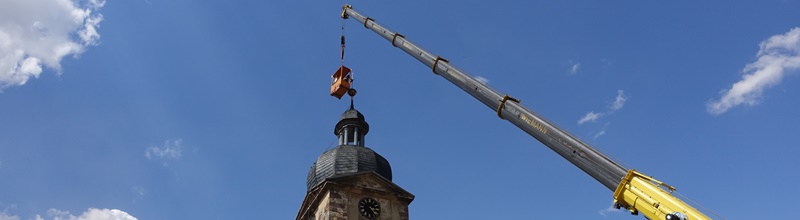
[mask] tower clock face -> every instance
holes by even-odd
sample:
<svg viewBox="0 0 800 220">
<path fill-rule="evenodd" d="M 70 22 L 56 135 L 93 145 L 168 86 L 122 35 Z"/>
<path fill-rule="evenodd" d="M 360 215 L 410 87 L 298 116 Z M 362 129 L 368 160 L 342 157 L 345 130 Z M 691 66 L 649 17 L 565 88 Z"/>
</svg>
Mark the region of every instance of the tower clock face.
<svg viewBox="0 0 800 220">
<path fill-rule="evenodd" d="M 367 218 L 374 219 L 381 215 L 381 209 L 380 205 L 377 200 L 374 199 L 369 197 L 366 197 L 361 199 L 358 205 L 359 211 L 361 215 Z"/>
</svg>

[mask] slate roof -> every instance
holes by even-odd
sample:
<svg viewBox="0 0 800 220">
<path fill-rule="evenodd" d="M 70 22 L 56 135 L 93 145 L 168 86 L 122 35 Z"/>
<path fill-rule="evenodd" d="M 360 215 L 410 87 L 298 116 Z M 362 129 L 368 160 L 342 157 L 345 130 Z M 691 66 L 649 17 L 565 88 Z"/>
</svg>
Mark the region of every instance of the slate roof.
<svg viewBox="0 0 800 220">
<path fill-rule="evenodd" d="M 334 135 L 338 136 L 340 131 L 342 127 L 348 124 L 354 124 L 362 128 L 364 132 L 363 135 L 366 135 L 369 131 L 369 124 L 365 120 L 364 115 L 357 110 L 352 108 L 345 111 L 340 118 L 339 122 L 337 124 L 334 128 Z"/>
<path fill-rule="evenodd" d="M 323 182 L 328 178 L 364 172 L 372 171 L 385 178 L 391 182 L 392 176 L 391 168 L 389 162 L 383 157 L 369 148 L 349 145 L 341 145 L 333 149 L 327 151 L 320 155 L 309 171 L 307 181 L 307 188 L 310 190 L 319 184 Z"/>
</svg>

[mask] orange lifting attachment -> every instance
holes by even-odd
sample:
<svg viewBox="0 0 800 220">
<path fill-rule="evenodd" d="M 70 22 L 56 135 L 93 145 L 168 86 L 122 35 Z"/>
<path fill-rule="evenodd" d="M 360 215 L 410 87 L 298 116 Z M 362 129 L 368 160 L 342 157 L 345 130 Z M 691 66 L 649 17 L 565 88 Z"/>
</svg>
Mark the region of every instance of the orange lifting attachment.
<svg viewBox="0 0 800 220">
<path fill-rule="evenodd" d="M 351 74 L 351 69 L 342 65 L 331 77 L 331 90 L 330 95 L 335 97 L 339 99 L 351 88 L 352 78 Z"/>
</svg>

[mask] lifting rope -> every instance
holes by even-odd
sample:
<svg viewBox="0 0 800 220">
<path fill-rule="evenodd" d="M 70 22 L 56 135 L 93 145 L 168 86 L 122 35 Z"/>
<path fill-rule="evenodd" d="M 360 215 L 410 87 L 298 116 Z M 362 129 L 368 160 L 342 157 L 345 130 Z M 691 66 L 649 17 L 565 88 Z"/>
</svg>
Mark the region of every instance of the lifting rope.
<svg viewBox="0 0 800 220">
<path fill-rule="evenodd" d="M 352 7 L 348 5 L 344 5 L 341 17 L 342 18 L 341 29 L 340 45 L 341 51 L 340 59 L 341 67 L 346 68 L 344 65 L 344 59 L 346 39 L 345 34 L 345 21 L 348 17 L 345 10 Z M 350 71 L 349 76 L 350 77 L 346 77 L 342 80 L 348 80 L 350 84 L 349 88 L 347 92 L 351 99 L 351 110 L 353 107 L 353 100 L 356 94 L 356 90 L 352 87 L 354 87 L 354 72 Z"/>
<path fill-rule="evenodd" d="M 345 20 L 343 17 L 342 21 L 341 30 L 341 35 L 340 39 L 341 45 L 341 52 L 340 61 L 342 66 L 344 66 L 344 61 L 345 43 Z"/>
</svg>

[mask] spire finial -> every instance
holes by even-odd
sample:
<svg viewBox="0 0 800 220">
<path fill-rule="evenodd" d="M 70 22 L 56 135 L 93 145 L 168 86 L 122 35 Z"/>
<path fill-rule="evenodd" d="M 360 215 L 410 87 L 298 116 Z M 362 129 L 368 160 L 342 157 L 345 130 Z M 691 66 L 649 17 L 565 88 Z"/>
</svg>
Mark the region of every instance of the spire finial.
<svg viewBox="0 0 800 220">
<path fill-rule="evenodd" d="M 348 93 L 348 94 L 351 98 L 350 109 L 354 109 L 354 97 L 357 93 L 357 91 L 356 90 L 351 88 L 352 89 L 349 89 L 347 93 Z"/>
</svg>

